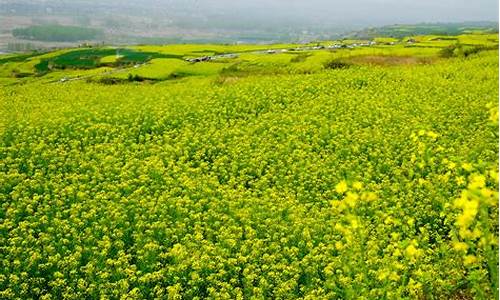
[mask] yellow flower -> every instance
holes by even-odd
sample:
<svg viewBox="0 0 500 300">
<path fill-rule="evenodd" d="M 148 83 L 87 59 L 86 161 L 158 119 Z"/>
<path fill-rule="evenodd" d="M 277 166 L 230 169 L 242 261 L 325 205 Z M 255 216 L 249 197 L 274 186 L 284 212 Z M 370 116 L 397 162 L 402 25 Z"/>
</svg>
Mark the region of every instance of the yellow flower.
<svg viewBox="0 0 500 300">
<path fill-rule="evenodd" d="M 393 252 L 393 256 L 397 257 L 401 256 L 401 251 L 398 249 L 397 249 Z"/>
<path fill-rule="evenodd" d="M 395 272 L 394 271 L 390 273 L 389 279 L 392 281 L 398 281 L 400 280 L 400 276 Z"/>
<path fill-rule="evenodd" d="M 344 246 L 340 241 L 336 241 L 335 243 L 335 247 L 337 250 L 341 250 L 345 247 Z"/>
<path fill-rule="evenodd" d="M 351 223 L 351 228 L 355 229 L 359 228 L 360 225 L 357 219 L 353 217 L 352 217 L 350 221 Z"/>
<path fill-rule="evenodd" d="M 368 201 L 372 201 L 377 200 L 377 195 L 373 192 L 367 192 L 362 194 L 362 199 Z"/>
<path fill-rule="evenodd" d="M 456 178 L 456 183 L 461 186 L 462 184 L 463 186 L 466 182 L 465 178 L 462 176 L 460 176 Z"/>
<path fill-rule="evenodd" d="M 330 264 L 325 267 L 324 271 L 326 275 L 330 276 L 334 275 L 334 265 L 332 264 Z"/>
<path fill-rule="evenodd" d="M 409 245 L 406 249 L 406 254 L 410 257 L 414 257 L 419 256 L 420 252 L 420 250 L 419 250 L 413 245 Z"/>
<path fill-rule="evenodd" d="M 468 247 L 468 245 L 466 243 L 462 242 L 455 242 L 453 245 L 454 250 L 459 251 L 465 251 L 463 252 L 467 251 Z"/>
<path fill-rule="evenodd" d="M 348 189 L 348 186 L 345 180 L 343 180 L 337 184 L 335 188 L 336 192 L 341 194 L 345 193 Z"/>
<path fill-rule="evenodd" d="M 477 215 L 479 204 L 476 200 L 471 200 L 473 201 L 464 201 L 462 205 L 463 213 L 457 217 L 457 224 L 461 227 L 466 228 L 473 222 L 476 215 Z"/>
<path fill-rule="evenodd" d="M 486 183 L 486 179 L 483 175 L 473 174 L 470 178 L 470 182 L 468 186 L 469 189 L 474 189 L 481 188 L 485 187 Z"/>
<path fill-rule="evenodd" d="M 386 269 L 382 269 L 384 270 L 380 270 L 378 273 L 377 279 L 380 281 L 384 281 L 390 274 L 390 271 Z"/>
<path fill-rule="evenodd" d="M 420 293 L 422 288 L 422 284 L 419 282 L 417 282 L 412 278 L 411 277 L 408 283 L 408 287 L 410 291 L 413 295 L 419 294 Z"/>
<path fill-rule="evenodd" d="M 466 257 L 465 255 L 464 261 L 464 265 L 468 266 L 469 265 L 473 264 L 477 262 L 477 258 L 473 255 L 467 255 Z"/>
<path fill-rule="evenodd" d="M 494 194 L 495 193 L 491 190 L 487 188 L 483 188 L 482 190 L 481 188 L 481 196 L 486 197 L 484 198 L 489 198 L 493 196 Z"/>
<path fill-rule="evenodd" d="M 480 238 L 482 234 L 481 230 L 478 228 L 474 228 L 474 230 L 472 232 L 472 238 L 475 239 Z"/>
<path fill-rule="evenodd" d="M 463 169 L 470 172 L 470 170 L 471 172 L 473 168 L 472 164 L 468 163 L 463 163 L 462 166 Z"/>
<path fill-rule="evenodd" d="M 356 203 L 359 198 L 359 196 L 357 194 L 349 192 L 347 192 L 347 194 L 344 200 L 347 204 L 348 206 L 352 207 L 356 206 Z"/>
<path fill-rule="evenodd" d="M 361 190 L 363 188 L 363 184 L 361 182 L 357 181 L 355 182 L 354 182 L 352 186 L 353 186 L 353 188 L 357 190 Z"/>
<path fill-rule="evenodd" d="M 428 133 L 427 131 L 427 136 L 431 138 L 432 139 L 437 139 L 437 138 L 439 135 L 437 133 L 430 131 Z"/>
<path fill-rule="evenodd" d="M 488 173 L 488 174 L 493 180 L 494 181 L 497 183 L 499 182 L 499 174 L 498 172 L 494 170 L 490 170 Z"/>
</svg>

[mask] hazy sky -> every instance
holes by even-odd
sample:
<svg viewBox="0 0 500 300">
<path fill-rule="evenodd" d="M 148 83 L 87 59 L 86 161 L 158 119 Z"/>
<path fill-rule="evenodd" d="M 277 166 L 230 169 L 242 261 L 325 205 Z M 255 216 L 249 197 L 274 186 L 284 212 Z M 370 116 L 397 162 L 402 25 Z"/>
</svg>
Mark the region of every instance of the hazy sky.
<svg viewBox="0 0 500 300">
<path fill-rule="evenodd" d="M 222 23 L 226 20 L 231 20 L 230 24 L 236 24 L 234 20 L 246 22 L 249 20 L 261 24 L 267 23 L 276 24 L 291 24 L 297 21 L 303 24 L 347 26 L 369 26 L 388 25 L 397 23 L 473 21 L 498 21 L 498 0 L 323 0 L 0 0 L 0 11 L 2 7 L 7 11 L 13 7 L 18 7 L 23 4 L 34 5 L 43 11 L 50 6 L 51 11 L 63 10 L 66 6 L 65 14 L 69 11 L 77 15 L 82 12 L 93 13 L 105 12 L 112 16 L 116 11 L 128 15 L 140 14 L 147 17 L 175 15 L 185 16 L 186 21 L 192 23 L 204 19 L 216 20 Z"/>
<path fill-rule="evenodd" d="M 192 0 L 190 1 L 183 1 L 187 6 L 190 2 L 201 7 L 215 7 L 223 11 L 245 11 L 252 13 L 265 15 L 274 14 L 278 16 L 291 15 L 309 19 L 320 18 L 328 18 L 332 21 L 338 20 L 343 21 L 387 23 L 400 22 L 457 21 L 498 20 L 498 0 L 351 0 L 347 1 L 331 0 L 216 0 Z"/>
</svg>

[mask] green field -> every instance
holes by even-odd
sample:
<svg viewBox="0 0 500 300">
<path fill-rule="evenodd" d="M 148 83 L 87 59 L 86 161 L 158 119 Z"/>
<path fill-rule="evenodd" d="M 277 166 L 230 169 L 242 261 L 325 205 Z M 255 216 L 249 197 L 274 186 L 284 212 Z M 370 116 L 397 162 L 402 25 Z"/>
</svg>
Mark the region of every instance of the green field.
<svg viewBox="0 0 500 300">
<path fill-rule="evenodd" d="M 498 34 L 470 34 L 445 40 L 431 36 L 414 36 L 414 44 L 404 40 L 380 39 L 372 46 L 347 47 L 359 41 L 321 42 L 326 48 L 295 49 L 316 45 L 179 45 L 126 47 L 118 57 L 114 48 L 67 49 L 49 53 L 0 57 L 0 299 L 494 299 L 498 297 L 498 73 Z M 194 63 L 186 59 L 225 53 L 235 56 Z M 327 48 L 340 42 L 347 48 Z M 36 71 L 46 61 L 44 72 Z M 268 49 L 287 49 L 275 53 Z"/>
<path fill-rule="evenodd" d="M 498 34 L 498 22 L 465 22 L 461 23 L 425 23 L 410 25 L 407 24 L 391 25 L 366 29 L 350 34 L 358 38 L 367 38 L 390 37 L 400 39 L 412 35 L 423 35 L 428 36 L 432 35 L 455 36 L 465 34 L 472 34 L 483 33 Z"/>
</svg>

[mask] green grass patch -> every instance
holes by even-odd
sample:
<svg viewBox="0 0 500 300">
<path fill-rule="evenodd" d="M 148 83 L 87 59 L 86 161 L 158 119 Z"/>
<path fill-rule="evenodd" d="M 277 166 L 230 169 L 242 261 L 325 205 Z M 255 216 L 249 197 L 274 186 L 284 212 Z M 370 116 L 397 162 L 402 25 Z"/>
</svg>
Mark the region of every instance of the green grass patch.
<svg viewBox="0 0 500 300">
<path fill-rule="evenodd" d="M 157 52 L 142 52 L 129 49 L 97 48 L 92 48 L 88 49 L 84 49 L 67 52 L 57 56 L 42 60 L 35 68 L 44 71 L 54 69 L 64 69 L 68 68 L 73 69 L 90 69 L 98 67 L 102 65 L 115 66 L 113 67 L 120 66 L 144 63 L 155 58 L 182 58 L 182 55 L 155 53 Z M 108 59 L 114 55 L 118 57 L 113 61 L 102 61 L 103 57 Z"/>
</svg>

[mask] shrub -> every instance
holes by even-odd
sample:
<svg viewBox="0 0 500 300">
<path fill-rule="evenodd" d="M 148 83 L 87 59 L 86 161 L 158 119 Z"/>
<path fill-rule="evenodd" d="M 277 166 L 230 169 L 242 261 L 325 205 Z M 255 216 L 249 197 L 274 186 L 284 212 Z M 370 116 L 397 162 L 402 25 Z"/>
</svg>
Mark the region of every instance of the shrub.
<svg viewBox="0 0 500 300">
<path fill-rule="evenodd" d="M 324 63 L 324 68 L 327 69 L 346 69 L 352 66 L 351 65 L 351 64 L 341 60 L 337 59 L 334 59 Z"/>
</svg>

